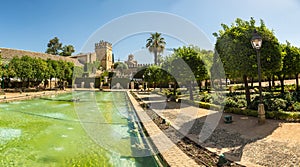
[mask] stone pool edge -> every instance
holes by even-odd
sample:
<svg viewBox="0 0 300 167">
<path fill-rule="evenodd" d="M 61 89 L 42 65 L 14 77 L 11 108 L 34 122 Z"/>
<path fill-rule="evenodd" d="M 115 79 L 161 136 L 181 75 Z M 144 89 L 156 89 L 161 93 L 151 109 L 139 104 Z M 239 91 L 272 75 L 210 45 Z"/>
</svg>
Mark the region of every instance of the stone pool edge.
<svg viewBox="0 0 300 167">
<path fill-rule="evenodd" d="M 127 94 L 142 125 L 149 136 L 151 140 L 151 141 L 155 146 L 165 162 L 170 166 L 175 167 L 181 167 L 185 166 L 192 167 L 200 166 L 200 165 L 196 163 L 193 159 L 189 157 L 170 140 L 159 128 L 152 120 L 136 100 L 130 93 L 131 92 L 127 91 Z M 172 146 L 173 147 L 167 148 L 166 149 L 166 145 Z M 157 135 L 157 134 L 159 134 L 159 139 Z"/>
<path fill-rule="evenodd" d="M 70 93 L 74 90 L 70 89 L 65 89 L 67 90 L 54 91 L 50 91 L 34 92 L 27 92 L 29 93 L 23 92 L 25 93 L 19 94 L 15 93 L 15 95 L 7 96 L 5 95 L 1 95 L 0 98 L 0 103 L 5 103 L 17 101 L 28 100 L 36 98 L 39 98 L 45 96 L 57 95 L 59 94 Z"/>
</svg>

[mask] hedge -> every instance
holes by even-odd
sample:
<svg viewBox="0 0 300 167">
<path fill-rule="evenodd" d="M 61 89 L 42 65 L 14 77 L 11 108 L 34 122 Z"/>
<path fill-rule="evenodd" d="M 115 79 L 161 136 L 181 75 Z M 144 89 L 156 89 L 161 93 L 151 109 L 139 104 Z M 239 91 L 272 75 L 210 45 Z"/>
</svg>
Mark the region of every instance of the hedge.
<svg viewBox="0 0 300 167">
<path fill-rule="evenodd" d="M 185 99 L 181 99 L 182 104 L 183 103 L 192 105 L 198 107 L 206 109 L 215 110 L 219 110 L 222 106 L 209 103 L 205 102 L 197 101 L 193 101 Z"/>
<path fill-rule="evenodd" d="M 300 112 L 293 112 L 275 111 L 269 111 L 267 112 L 266 113 L 266 118 L 271 119 L 283 120 L 288 121 L 299 122 L 300 120 Z M 246 109 L 234 108 L 228 108 L 223 111 L 226 113 L 230 113 L 242 115 L 258 117 L 257 110 Z"/>
</svg>

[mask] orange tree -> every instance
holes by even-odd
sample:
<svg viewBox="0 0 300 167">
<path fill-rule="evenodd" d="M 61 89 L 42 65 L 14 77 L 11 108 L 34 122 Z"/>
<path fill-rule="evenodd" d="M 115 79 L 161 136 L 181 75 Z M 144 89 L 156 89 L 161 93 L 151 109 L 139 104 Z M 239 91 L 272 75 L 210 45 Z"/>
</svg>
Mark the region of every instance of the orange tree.
<svg viewBox="0 0 300 167">
<path fill-rule="evenodd" d="M 213 34 L 217 39 L 215 46 L 215 48 L 223 64 L 224 68 L 226 74 L 232 77 L 243 77 L 245 88 L 247 104 L 249 106 L 251 101 L 247 78 L 250 76 L 257 76 L 257 62 L 256 51 L 252 47 L 250 41 L 255 28 L 262 38 L 263 41 L 261 50 L 261 58 L 262 72 L 263 76 L 267 77 L 274 74 L 282 69 L 282 62 L 281 51 L 279 43 L 277 39 L 272 31 L 268 29 L 261 19 L 259 27 L 255 25 L 255 21 L 252 17 L 249 22 L 238 18 L 230 27 L 224 24 L 221 24 L 223 29 L 218 32 Z"/>
</svg>

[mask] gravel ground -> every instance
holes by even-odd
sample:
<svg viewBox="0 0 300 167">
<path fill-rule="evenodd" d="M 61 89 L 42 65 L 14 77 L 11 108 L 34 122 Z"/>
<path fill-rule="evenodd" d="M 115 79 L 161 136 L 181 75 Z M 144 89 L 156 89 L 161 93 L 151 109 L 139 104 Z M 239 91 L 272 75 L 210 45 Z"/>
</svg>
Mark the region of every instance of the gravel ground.
<svg viewBox="0 0 300 167">
<path fill-rule="evenodd" d="M 218 161 L 220 157 L 216 154 L 202 147 L 193 141 L 188 138 L 185 137 L 181 134 L 174 128 L 167 123 L 153 111 L 148 109 L 149 110 L 146 110 L 147 113 L 153 120 L 164 133 L 182 150 L 189 156 L 195 160 L 198 164 L 208 166 L 217 166 Z M 222 166 L 229 166 L 238 167 L 243 166 L 230 161 L 228 161 L 228 163 Z"/>
<path fill-rule="evenodd" d="M 263 141 L 252 143 L 244 147 L 244 154 L 253 155 L 252 157 L 248 157 L 248 161 L 253 162 L 260 165 L 270 167 L 280 166 L 283 167 L 283 166 L 292 167 L 300 166 L 300 158 L 299 145 L 295 144 L 291 145 L 287 145 L 287 142 L 271 141 L 263 140 Z"/>
<path fill-rule="evenodd" d="M 190 129 L 187 135 L 188 138 L 184 137 L 175 129 L 167 123 L 152 110 L 147 110 L 147 113 L 169 138 L 182 150 L 200 164 L 203 164 L 207 166 L 215 166 L 219 158 L 217 154 L 222 153 L 228 158 L 236 162 L 240 162 L 248 166 L 257 166 L 278 167 L 276 166 L 300 167 L 300 123 L 294 123 L 282 122 L 275 120 L 267 120 L 267 123 L 263 125 L 257 125 L 257 121 L 256 118 L 234 115 L 234 122 L 231 124 L 225 124 L 224 122 L 220 121 L 218 126 L 208 138 L 202 143 L 199 142 L 199 134 L 202 129 L 204 120 L 196 119 L 193 125 Z M 161 114 L 169 119 L 174 115 L 176 118 L 176 112 L 167 109 Z M 232 162 L 231 166 L 242 166 Z M 187 123 L 182 126 L 188 126 L 191 124 Z"/>
</svg>

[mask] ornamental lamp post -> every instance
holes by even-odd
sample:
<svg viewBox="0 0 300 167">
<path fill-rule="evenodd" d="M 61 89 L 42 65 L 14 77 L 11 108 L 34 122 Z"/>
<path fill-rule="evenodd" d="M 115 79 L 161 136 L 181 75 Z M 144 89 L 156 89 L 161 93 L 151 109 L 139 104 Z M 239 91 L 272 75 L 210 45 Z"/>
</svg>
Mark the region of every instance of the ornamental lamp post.
<svg viewBox="0 0 300 167">
<path fill-rule="evenodd" d="M 149 84 L 148 90 L 149 92 L 150 84 L 150 78 L 151 74 L 149 70 L 148 74 L 149 82 L 148 80 Z"/>
<path fill-rule="evenodd" d="M 258 114 L 258 123 L 260 124 L 264 124 L 265 122 L 265 112 L 264 107 L 262 94 L 261 77 L 261 64 L 260 55 L 260 51 L 262 44 L 262 37 L 258 34 L 256 30 L 254 30 L 251 41 L 252 47 L 256 50 L 257 54 L 257 59 L 258 71 L 259 89 L 259 97 Z"/>
<path fill-rule="evenodd" d="M 143 86 L 142 88 L 145 92 L 145 75 L 142 75 L 143 81 Z"/>
</svg>

